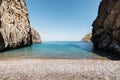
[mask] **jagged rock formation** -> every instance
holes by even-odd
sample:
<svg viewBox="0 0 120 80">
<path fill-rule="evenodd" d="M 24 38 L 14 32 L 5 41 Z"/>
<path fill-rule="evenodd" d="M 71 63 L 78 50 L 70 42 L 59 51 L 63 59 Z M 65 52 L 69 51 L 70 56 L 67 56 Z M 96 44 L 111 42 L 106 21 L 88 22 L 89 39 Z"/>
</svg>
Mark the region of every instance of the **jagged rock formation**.
<svg viewBox="0 0 120 80">
<path fill-rule="evenodd" d="M 96 20 L 94 21 L 93 26 L 93 32 L 92 41 L 94 44 L 95 49 L 106 50 L 106 51 L 110 51 L 120 54 L 120 0 L 102 0 L 101 4 L 100 5 L 98 15 Z"/>
<path fill-rule="evenodd" d="M 28 14 L 25 2 L 24 0 L 0 0 L 0 51 L 7 50 L 7 49 L 20 48 L 18 47 L 28 46 L 32 44 L 32 37 L 30 25 L 28 17 Z"/>
<path fill-rule="evenodd" d="M 32 28 L 31 30 L 32 34 L 32 43 L 40 43 L 41 41 L 40 35 L 39 34 L 36 30 Z"/>
<path fill-rule="evenodd" d="M 89 33 L 83 37 L 82 40 L 82 41 L 86 42 L 90 42 L 91 41 L 92 33 Z"/>
</svg>

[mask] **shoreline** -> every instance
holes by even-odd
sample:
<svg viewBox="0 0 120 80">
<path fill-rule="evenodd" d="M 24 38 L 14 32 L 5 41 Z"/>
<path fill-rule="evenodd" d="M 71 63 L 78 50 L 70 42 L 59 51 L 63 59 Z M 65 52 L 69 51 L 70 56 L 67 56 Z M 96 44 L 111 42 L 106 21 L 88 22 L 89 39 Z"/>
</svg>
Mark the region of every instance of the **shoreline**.
<svg viewBox="0 0 120 80">
<path fill-rule="evenodd" d="M 54 58 L 50 57 L 52 58 L 48 57 L 0 57 L 0 61 L 4 61 L 15 60 L 25 60 L 23 59 L 30 60 L 96 60 L 105 61 L 103 60 L 110 61 L 120 61 L 118 60 L 112 60 L 105 57 L 101 58 L 98 59 L 98 58 L 85 59 L 83 58 L 84 59 L 76 58 Z"/>
<path fill-rule="evenodd" d="M 6 79 L 4 80 L 120 80 L 120 61 L 104 60 L 88 60 L 84 59 L 82 60 L 78 60 L 60 59 L 13 59 L 9 60 L 0 60 L 0 79 L 2 80 Z"/>
</svg>

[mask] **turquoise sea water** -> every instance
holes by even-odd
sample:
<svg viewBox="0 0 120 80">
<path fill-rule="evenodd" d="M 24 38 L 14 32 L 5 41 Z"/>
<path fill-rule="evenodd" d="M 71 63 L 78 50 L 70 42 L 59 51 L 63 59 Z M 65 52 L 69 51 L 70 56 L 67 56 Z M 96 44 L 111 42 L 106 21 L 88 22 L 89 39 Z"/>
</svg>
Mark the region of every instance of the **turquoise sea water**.
<svg viewBox="0 0 120 80">
<path fill-rule="evenodd" d="M 93 47 L 92 43 L 84 42 L 44 42 L 41 44 L 34 44 L 28 47 L 26 47 L 18 49 L 11 50 L 3 52 L 0 53 L 0 57 L 5 58 L 13 58 L 11 57 L 18 58 L 56 58 L 71 59 L 102 59 L 104 58 L 96 54 L 95 55 L 93 51 Z"/>
</svg>

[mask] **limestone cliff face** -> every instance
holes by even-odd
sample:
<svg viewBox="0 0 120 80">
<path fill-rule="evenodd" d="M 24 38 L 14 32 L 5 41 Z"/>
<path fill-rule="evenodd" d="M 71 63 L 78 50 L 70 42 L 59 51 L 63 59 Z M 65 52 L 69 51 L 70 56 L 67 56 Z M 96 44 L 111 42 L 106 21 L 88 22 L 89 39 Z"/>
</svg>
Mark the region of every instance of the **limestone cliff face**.
<svg viewBox="0 0 120 80">
<path fill-rule="evenodd" d="M 91 41 L 92 33 L 89 33 L 83 37 L 82 40 L 82 41 L 89 42 Z"/>
<path fill-rule="evenodd" d="M 28 14 L 25 2 L 24 0 L 0 0 L 0 51 L 4 50 L 9 49 L 17 48 L 30 45 L 31 43 L 32 45 L 32 36 L 29 20 L 28 18 Z"/>
<path fill-rule="evenodd" d="M 101 5 L 100 3 L 98 15 L 96 19 L 93 24 L 93 31 L 92 42 L 93 42 L 96 49 L 111 51 L 115 52 L 116 53 L 120 54 L 120 0 L 102 0 Z"/>
<path fill-rule="evenodd" d="M 32 28 L 31 30 L 32 34 L 32 43 L 41 43 L 41 39 L 39 34 L 36 30 Z"/>
</svg>

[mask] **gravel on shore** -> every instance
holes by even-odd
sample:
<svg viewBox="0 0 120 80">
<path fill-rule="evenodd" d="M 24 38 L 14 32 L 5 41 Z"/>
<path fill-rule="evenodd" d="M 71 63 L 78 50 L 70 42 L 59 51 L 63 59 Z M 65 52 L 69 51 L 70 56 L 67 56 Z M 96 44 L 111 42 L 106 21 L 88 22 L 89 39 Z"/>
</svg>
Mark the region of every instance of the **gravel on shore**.
<svg viewBox="0 0 120 80">
<path fill-rule="evenodd" d="M 60 59 L 14 59 L 10 60 L 0 60 L 0 80 L 120 80 L 120 61 L 102 60 L 78 60 Z"/>
</svg>

